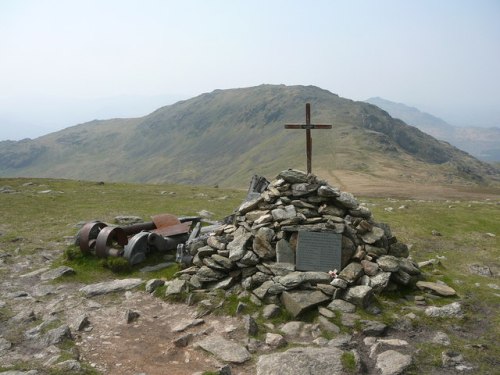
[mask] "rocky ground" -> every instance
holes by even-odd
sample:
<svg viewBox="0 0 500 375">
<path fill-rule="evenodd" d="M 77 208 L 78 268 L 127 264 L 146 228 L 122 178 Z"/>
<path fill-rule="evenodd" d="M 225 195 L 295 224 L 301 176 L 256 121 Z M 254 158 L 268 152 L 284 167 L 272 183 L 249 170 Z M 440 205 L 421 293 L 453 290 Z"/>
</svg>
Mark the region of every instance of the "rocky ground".
<svg viewBox="0 0 500 375">
<path fill-rule="evenodd" d="M 31 256 L 0 254 L 2 272 L 0 306 L 1 315 L 0 336 L 0 361 L 4 374 L 87 373 L 98 372 L 108 374 L 200 374 L 207 371 L 223 374 L 342 374 L 355 373 L 378 374 L 399 374 L 419 366 L 414 362 L 416 345 L 424 341 L 442 346 L 442 363 L 436 364 L 434 374 L 474 373 L 474 369 L 459 353 L 448 351 L 449 339 L 444 332 L 413 330 L 414 323 L 420 316 L 460 318 L 461 302 L 455 302 L 439 308 L 427 306 L 424 299 L 414 299 L 414 306 L 388 326 L 375 315 L 369 319 L 349 303 L 335 303 L 319 308 L 319 319 L 311 323 L 294 321 L 277 324 L 268 323 L 256 326 L 253 318 L 245 314 L 245 306 L 240 306 L 242 312 L 234 317 L 215 314 L 220 306 L 211 305 L 210 297 L 194 306 L 184 302 L 169 303 L 145 291 L 143 282 L 148 281 L 147 273 L 140 279 L 117 280 L 87 286 L 63 280 L 71 270 L 67 268 L 49 269 L 58 252 L 41 251 Z M 254 316 L 261 314 L 274 315 L 277 305 L 262 306 Z M 321 317 L 330 318 L 336 315 L 341 317 L 338 326 Z M 208 309 L 199 310 L 200 303 Z"/>
</svg>

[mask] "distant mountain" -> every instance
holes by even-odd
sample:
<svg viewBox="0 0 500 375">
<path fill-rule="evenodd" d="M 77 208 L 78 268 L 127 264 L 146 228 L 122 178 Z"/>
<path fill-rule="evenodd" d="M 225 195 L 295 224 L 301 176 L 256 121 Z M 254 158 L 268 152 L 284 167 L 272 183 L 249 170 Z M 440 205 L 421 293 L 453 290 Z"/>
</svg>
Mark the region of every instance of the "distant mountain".
<svg viewBox="0 0 500 375">
<path fill-rule="evenodd" d="M 397 103 L 377 97 L 366 100 L 367 103 L 373 104 L 386 111 L 394 118 L 398 118 L 410 125 L 414 126 L 438 139 L 446 141 L 459 148 L 482 160 L 492 162 L 500 162 L 500 127 L 494 127 L 487 128 L 479 127 L 455 127 L 434 116 L 414 108 L 401 103 Z"/>
<path fill-rule="evenodd" d="M 388 186 L 402 182 L 444 183 L 467 184 L 500 181 L 499 170 L 392 117 L 386 112 L 371 104 L 349 100 L 314 86 L 263 85 L 255 87 L 212 91 L 159 109 L 143 118 L 98 120 L 78 125 L 32 140 L 0 142 L 0 176 L 54 177 L 106 181 L 165 182 L 195 184 L 218 184 L 222 186 L 245 187 L 253 173 L 271 177 L 289 167 L 305 169 L 305 131 L 283 129 L 286 123 L 304 123 L 305 102 L 310 102 L 312 107 L 312 123 L 333 123 L 332 130 L 313 130 L 313 173 L 342 185 L 349 178 L 357 184 L 376 184 Z"/>
</svg>

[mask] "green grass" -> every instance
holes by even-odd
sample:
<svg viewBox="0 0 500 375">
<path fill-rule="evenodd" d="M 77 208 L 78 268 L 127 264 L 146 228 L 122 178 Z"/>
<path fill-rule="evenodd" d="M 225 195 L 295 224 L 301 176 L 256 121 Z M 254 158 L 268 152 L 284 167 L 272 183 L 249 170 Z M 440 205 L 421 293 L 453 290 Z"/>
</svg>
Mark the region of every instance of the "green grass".
<svg viewBox="0 0 500 375">
<path fill-rule="evenodd" d="M 214 219 L 220 219 L 232 213 L 246 195 L 243 191 L 190 186 L 107 183 L 103 185 L 94 182 L 44 179 L 0 179 L 0 186 L 8 185 L 18 192 L 10 194 L 0 194 L 2 217 L 0 224 L 0 253 L 9 253 L 14 256 L 1 258 L 7 265 L 15 261 L 16 255 L 36 254 L 41 251 L 52 252 L 58 258 L 53 267 L 65 264 L 75 269 L 75 275 L 64 277 L 62 282 L 90 283 L 124 277 L 157 278 L 170 279 L 178 269 L 177 265 L 151 273 L 139 272 L 142 267 L 163 262 L 164 254 L 152 253 L 144 264 L 137 265 L 124 273 L 115 273 L 104 266 L 103 262 L 92 255 L 84 255 L 65 238 L 73 236 L 78 232 L 77 223 L 98 219 L 112 224 L 115 216 L 127 214 L 140 216 L 147 220 L 153 215 L 166 212 L 182 216 L 195 215 L 203 209 L 214 212 Z M 468 270 L 471 264 L 487 265 L 497 273 L 500 266 L 499 206 L 497 201 L 423 201 L 357 197 L 361 201 L 367 202 L 374 215 L 375 221 L 388 223 L 399 241 L 411 245 L 410 254 L 417 262 L 434 258 L 440 260 L 440 264 L 424 268 L 426 279 L 434 281 L 441 280 L 456 290 L 459 297 L 428 300 L 428 304 L 441 305 L 460 300 L 466 317 L 462 320 L 452 319 L 431 319 L 418 312 L 413 324 L 416 330 L 434 331 L 443 330 L 450 336 L 452 346 L 483 373 L 493 372 L 500 354 L 498 339 L 500 335 L 500 293 L 487 284 L 500 284 L 497 278 L 474 275 Z M 378 297 L 376 304 L 383 310 L 381 316 L 374 316 L 361 311 L 356 312 L 364 319 L 378 320 L 388 324 L 411 311 L 414 303 L 404 300 L 405 294 L 424 295 L 423 291 L 402 291 Z M 215 306 L 224 301 L 216 313 L 234 315 L 239 301 L 247 304 L 246 314 L 261 310 L 245 298 L 239 300 L 236 296 L 227 296 L 221 291 L 217 296 L 210 296 Z M 431 366 L 440 361 L 440 349 L 420 342 L 418 333 L 414 343 L 418 347 L 417 360 L 424 363 L 427 355 Z M 269 322 L 277 326 L 293 319 L 283 308 L 280 316 L 266 320 L 258 317 L 259 329 Z M 0 321 L 10 318 L 13 312 L 4 307 L 0 311 Z M 315 321 L 315 312 L 300 317 L 306 321 Z M 485 350 L 466 346 L 470 343 L 487 345 Z M 331 320 L 344 330 L 339 314 Z M 154 294 L 163 298 L 165 294 L 165 287 L 161 287 Z M 431 236 L 432 229 L 439 231 L 443 236 Z M 392 212 L 385 211 L 386 207 L 394 207 Z M 52 193 L 38 193 L 44 190 L 52 190 Z M 397 209 L 405 204 L 408 209 Z M 494 238 L 485 233 L 494 233 Z M 0 271 L 1 277 L 6 271 Z"/>
</svg>

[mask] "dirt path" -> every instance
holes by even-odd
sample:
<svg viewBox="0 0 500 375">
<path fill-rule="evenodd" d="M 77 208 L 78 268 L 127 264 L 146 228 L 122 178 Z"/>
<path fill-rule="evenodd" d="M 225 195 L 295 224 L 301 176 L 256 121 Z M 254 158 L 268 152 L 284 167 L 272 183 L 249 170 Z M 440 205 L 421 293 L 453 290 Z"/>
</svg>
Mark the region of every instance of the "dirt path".
<svg viewBox="0 0 500 375">
<path fill-rule="evenodd" d="M 242 343 L 244 338 L 243 325 L 240 319 L 224 316 L 216 316 L 212 314 L 203 318 L 204 323 L 187 329 L 182 332 L 173 332 L 173 328 L 183 323 L 195 319 L 195 308 L 182 304 L 166 303 L 144 292 L 127 292 L 124 300 L 119 299 L 107 306 L 89 313 L 92 330 L 88 332 L 82 332 L 76 343 L 79 348 L 83 360 L 95 365 L 102 372 L 111 375 L 132 375 L 143 373 L 150 375 L 161 375 L 166 374 L 181 375 L 207 371 L 214 371 L 225 365 L 212 355 L 196 347 L 196 342 L 212 333 L 222 334 L 226 338 Z M 230 365 L 234 374 L 248 375 L 255 373 L 253 363 L 244 365 Z M 127 309 L 139 312 L 141 316 L 135 321 L 127 325 L 124 314 Z M 186 347 L 176 347 L 173 340 L 191 333 L 192 338 Z"/>
</svg>

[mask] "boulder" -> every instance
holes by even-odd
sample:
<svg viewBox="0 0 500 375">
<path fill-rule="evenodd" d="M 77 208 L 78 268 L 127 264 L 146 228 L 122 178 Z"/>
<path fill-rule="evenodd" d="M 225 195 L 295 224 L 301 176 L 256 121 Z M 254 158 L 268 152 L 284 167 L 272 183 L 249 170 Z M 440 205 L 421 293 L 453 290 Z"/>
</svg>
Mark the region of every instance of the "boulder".
<svg viewBox="0 0 500 375">
<path fill-rule="evenodd" d="M 284 374 L 291 375 L 302 375 L 306 374 L 323 375 L 341 374 L 343 371 L 342 360 L 341 360 L 343 352 L 339 349 L 332 347 L 321 348 L 309 347 L 298 348 L 293 348 L 281 353 L 276 353 L 260 356 L 257 362 L 257 366 L 256 371 L 257 375 L 280 375 Z"/>
<path fill-rule="evenodd" d="M 292 291 L 287 291 L 283 292 L 281 296 L 281 300 L 286 309 L 291 313 L 294 318 L 298 316 L 305 311 L 314 307 L 329 300 L 330 297 L 319 291 L 296 290 Z"/>
<path fill-rule="evenodd" d="M 234 363 L 243 363 L 249 360 L 251 357 L 250 353 L 241 345 L 234 342 L 226 339 L 221 336 L 217 335 L 211 335 L 206 338 L 198 342 L 197 345 L 203 349 L 211 353 L 219 359 L 223 361 Z"/>
</svg>

